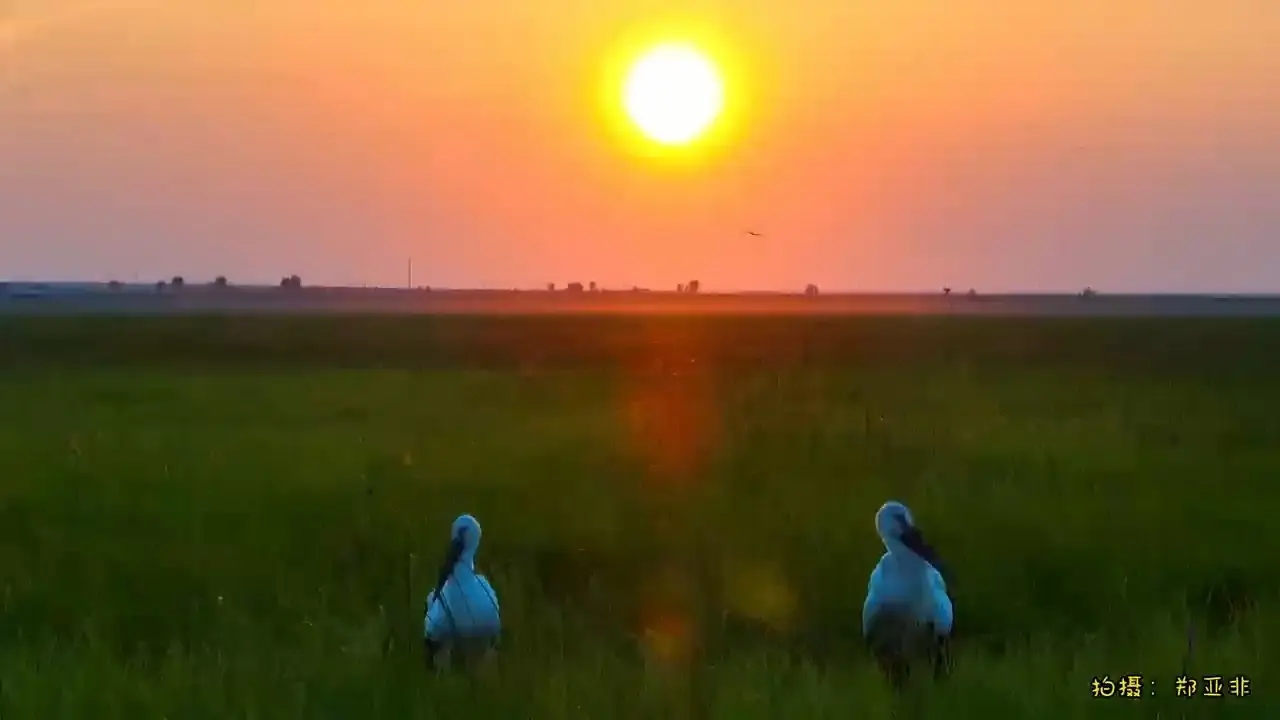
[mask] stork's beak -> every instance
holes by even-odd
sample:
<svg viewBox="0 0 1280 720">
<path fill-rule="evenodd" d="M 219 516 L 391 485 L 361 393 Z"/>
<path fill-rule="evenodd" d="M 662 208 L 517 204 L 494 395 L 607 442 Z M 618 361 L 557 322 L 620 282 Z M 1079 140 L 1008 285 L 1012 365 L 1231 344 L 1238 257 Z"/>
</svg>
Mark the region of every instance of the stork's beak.
<svg viewBox="0 0 1280 720">
<path fill-rule="evenodd" d="M 945 580 L 950 581 L 950 575 L 942 566 L 940 557 L 934 548 L 925 541 L 919 529 L 914 526 L 907 526 L 902 529 L 901 538 L 902 544 L 934 567 L 942 575 Z"/>
<path fill-rule="evenodd" d="M 465 548 L 465 531 L 452 540 L 446 553 L 438 575 L 438 579 L 436 587 L 437 593 L 442 592 L 445 585 L 452 573 L 454 567 L 460 559 Z"/>
</svg>

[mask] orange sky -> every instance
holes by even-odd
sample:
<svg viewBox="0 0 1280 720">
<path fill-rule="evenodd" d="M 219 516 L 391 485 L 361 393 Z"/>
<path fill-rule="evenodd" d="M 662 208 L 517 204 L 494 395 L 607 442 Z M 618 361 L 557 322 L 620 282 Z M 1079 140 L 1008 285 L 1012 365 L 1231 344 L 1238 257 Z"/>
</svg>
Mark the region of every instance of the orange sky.
<svg viewBox="0 0 1280 720">
<path fill-rule="evenodd" d="M 992 290 L 1280 290 L 1280 4 L 1271 0 L 1078 0 L 1072 3 L 977 0 L 644 2 L 640 0 L 507 2 L 232 0 L 133 1 L 0 0 L 0 278 L 151 279 L 173 275 L 268 282 L 295 271 L 310 283 L 401 284 L 411 254 L 418 284 L 510 287 L 593 279 L 607 286 L 667 287 L 694 277 L 716 288 L 932 289 L 944 285 Z M 599 102 L 601 77 L 621 47 L 686 32 L 713 48 L 729 77 L 733 126 L 681 163 L 645 155 L 607 120 Z"/>
</svg>

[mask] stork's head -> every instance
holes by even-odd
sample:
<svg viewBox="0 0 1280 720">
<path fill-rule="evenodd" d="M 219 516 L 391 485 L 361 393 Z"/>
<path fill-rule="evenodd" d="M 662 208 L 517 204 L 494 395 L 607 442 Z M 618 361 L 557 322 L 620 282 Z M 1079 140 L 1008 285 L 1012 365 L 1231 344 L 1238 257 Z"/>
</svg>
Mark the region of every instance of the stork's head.
<svg viewBox="0 0 1280 720">
<path fill-rule="evenodd" d="M 898 555 L 910 555 L 926 561 L 941 572 L 940 561 L 936 552 L 924 539 L 922 534 L 916 525 L 910 510 L 899 501 L 888 501 L 880 508 L 875 519 L 877 532 L 891 554 Z"/>
<path fill-rule="evenodd" d="M 481 538 L 481 527 L 477 520 L 470 514 L 462 514 L 454 521 L 451 528 L 450 539 L 451 548 L 457 546 L 457 554 L 460 559 L 474 560 Z"/>
<path fill-rule="evenodd" d="M 462 560 L 473 565 L 481 536 L 481 528 L 477 520 L 471 514 L 463 514 L 453 522 L 450 535 L 450 542 L 441 567 L 438 587 L 442 587 L 445 580 L 452 572 L 456 565 Z"/>
</svg>

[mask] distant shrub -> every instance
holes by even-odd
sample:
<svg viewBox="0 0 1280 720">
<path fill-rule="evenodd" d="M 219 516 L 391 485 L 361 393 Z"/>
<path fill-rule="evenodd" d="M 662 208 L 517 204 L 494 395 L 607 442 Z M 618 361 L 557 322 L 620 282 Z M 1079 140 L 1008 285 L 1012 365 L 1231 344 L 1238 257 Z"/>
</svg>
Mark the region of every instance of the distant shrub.
<svg viewBox="0 0 1280 720">
<path fill-rule="evenodd" d="M 182 289 L 185 285 L 185 279 L 181 276 L 174 276 L 170 281 L 170 285 L 175 289 Z"/>
<path fill-rule="evenodd" d="M 155 284 L 155 288 L 157 292 L 163 292 L 166 288 L 167 284 L 165 281 L 161 280 Z"/>
<path fill-rule="evenodd" d="M 219 288 L 224 288 L 228 287 L 228 279 L 224 276 L 220 275 L 215 278 L 213 282 L 214 287 Z"/>
<path fill-rule="evenodd" d="M 817 285 L 811 283 L 806 286 L 805 291 L 805 295 L 810 297 L 819 295 L 819 289 Z"/>
<path fill-rule="evenodd" d="M 598 292 L 598 287 L 596 281 L 589 281 L 589 292 Z"/>
<path fill-rule="evenodd" d="M 112 280 L 108 282 L 108 289 L 112 291 L 119 291 L 122 287 L 122 283 L 116 280 Z"/>
<path fill-rule="evenodd" d="M 289 289 L 294 290 L 302 288 L 302 282 L 299 276 L 295 274 L 287 277 L 283 277 L 280 282 L 280 287 L 284 289 Z"/>
<path fill-rule="evenodd" d="M 556 288 L 556 284 L 553 282 L 548 282 L 545 289 L 549 292 L 555 292 Z"/>
<path fill-rule="evenodd" d="M 582 283 L 578 282 L 572 282 L 566 285 L 566 292 L 580 293 L 584 291 L 584 287 Z"/>
</svg>

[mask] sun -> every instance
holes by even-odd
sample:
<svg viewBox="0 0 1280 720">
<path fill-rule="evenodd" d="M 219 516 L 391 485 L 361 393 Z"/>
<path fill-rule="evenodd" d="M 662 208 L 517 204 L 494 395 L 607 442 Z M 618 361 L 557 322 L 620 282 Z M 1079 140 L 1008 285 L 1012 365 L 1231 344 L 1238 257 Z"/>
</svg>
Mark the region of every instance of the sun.
<svg viewBox="0 0 1280 720">
<path fill-rule="evenodd" d="M 716 66 L 693 45 L 680 43 L 665 43 L 652 48 L 641 56 L 631 67 L 624 83 L 622 97 L 626 114 L 641 132 L 651 140 L 664 145 L 686 145 L 704 134 L 720 115 L 724 104 L 723 84 Z"/>
</svg>

